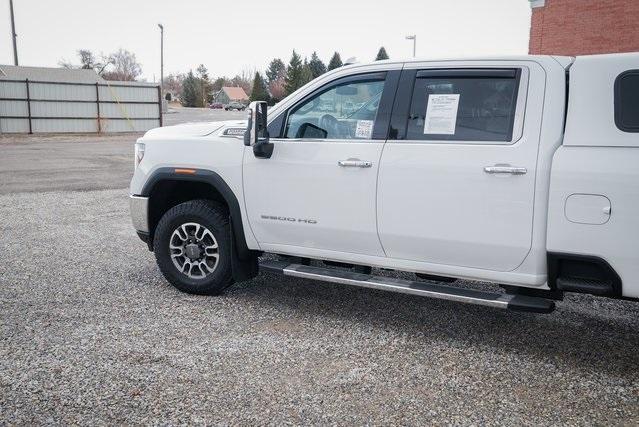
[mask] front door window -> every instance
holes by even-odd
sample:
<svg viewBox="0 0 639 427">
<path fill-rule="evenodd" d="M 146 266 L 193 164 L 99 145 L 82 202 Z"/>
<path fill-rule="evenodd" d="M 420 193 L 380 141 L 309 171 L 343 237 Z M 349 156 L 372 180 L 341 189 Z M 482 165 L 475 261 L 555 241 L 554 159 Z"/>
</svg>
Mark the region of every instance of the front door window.
<svg viewBox="0 0 639 427">
<path fill-rule="evenodd" d="M 345 83 L 336 86 L 313 97 L 294 108 L 289 115 L 286 127 L 285 138 L 303 139 L 307 138 L 318 139 L 371 139 L 379 105 L 384 87 L 384 80 Z"/>
</svg>

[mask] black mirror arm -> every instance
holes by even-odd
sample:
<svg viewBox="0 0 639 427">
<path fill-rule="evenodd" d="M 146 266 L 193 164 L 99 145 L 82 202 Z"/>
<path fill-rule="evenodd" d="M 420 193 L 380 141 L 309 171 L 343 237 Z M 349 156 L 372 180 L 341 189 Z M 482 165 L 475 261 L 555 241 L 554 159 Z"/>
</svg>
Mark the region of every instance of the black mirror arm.
<svg viewBox="0 0 639 427">
<path fill-rule="evenodd" d="M 267 159 L 271 157 L 274 149 L 274 144 L 269 142 L 267 138 L 266 140 L 257 144 L 253 146 L 253 152 L 256 158 Z"/>
</svg>

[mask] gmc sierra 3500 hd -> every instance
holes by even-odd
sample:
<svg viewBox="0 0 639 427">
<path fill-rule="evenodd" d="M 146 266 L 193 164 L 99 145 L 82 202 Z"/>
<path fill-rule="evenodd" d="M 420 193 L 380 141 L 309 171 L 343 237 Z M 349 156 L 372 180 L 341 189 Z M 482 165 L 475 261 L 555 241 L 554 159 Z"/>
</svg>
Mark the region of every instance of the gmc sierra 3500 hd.
<svg viewBox="0 0 639 427">
<path fill-rule="evenodd" d="M 530 56 L 465 60 L 379 62 L 346 66 L 318 77 L 267 112 L 266 103 L 251 103 L 248 120 L 181 125 L 150 130 L 135 145 L 135 172 L 129 190 L 134 229 L 155 254 L 160 269 L 168 281 L 185 293 L 218 294 L 235 281 L 250 279 L 262 269 L 286 275 L 525 311 L 550 312 L 567 291 L 618 298 L 639 299 L 639 53 L 580 57 Z M 495 282 L 504 288 L 503 294 L 468 289 L 437 283 L 458 278 Z M 416 273 L 421 280 L 403 280 L 371 275 L 371 266 Z M 257 260 L 264 252 L 280 255 L 276 260 Z"/>
</svg>

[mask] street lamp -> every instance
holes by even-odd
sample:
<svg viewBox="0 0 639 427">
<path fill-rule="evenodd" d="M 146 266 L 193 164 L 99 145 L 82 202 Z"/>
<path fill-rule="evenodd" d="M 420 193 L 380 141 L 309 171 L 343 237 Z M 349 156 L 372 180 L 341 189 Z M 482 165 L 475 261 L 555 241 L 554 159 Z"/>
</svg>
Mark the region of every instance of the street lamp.
<svg viewBox="0 0 639 427">
<path fill-rule="evenodd" d="M 13 0 L 9 0 L 10 13 L 11 27 L 12 41 L 13 45 L 14 61 L 14 65 L 18 67 L 18 56 L 16 38 L 17 40 L 17 35 L 15 29 L 15 20 L 14 15 Z"/>
<path fill-rule="evenodd" d="M 416 55 L 416 35 L 409 35 L 405 37 L 407 38 L 405 39 L 409 40 L 413 40 L 413 57 L 417 56 Z"/>
<path fill-rule="evenodd" d="M 163 25 L 159 23 L 158 26 L 160 28 L 161 34 L 161 60 L 160 81 L 160 91 L 162 98 L 162 103 L 163 101 L 163 95 L 164 97 L 163 90 Z"/>
</svg>

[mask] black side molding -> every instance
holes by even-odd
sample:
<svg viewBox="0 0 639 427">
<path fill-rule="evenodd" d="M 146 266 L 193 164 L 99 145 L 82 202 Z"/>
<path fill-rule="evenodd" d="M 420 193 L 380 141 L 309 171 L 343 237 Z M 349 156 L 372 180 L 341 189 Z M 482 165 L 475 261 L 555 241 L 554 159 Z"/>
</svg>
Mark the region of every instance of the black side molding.
<svg viewBox="0 0 639 427">
<path fill-rule="evenodd" d="M 587 255 L 548 252 L 547 256 L 548 268 L 548 283 L 551 289 L 561 291 L 576 292 L 618 298 L 622 296 L 622 282 L 620 277 L 609 263 L 599 257 Z"/>
<path fill-rule="evenodd" d="M 555 302 L 551 300 L 535 297 L 521 295 L 517 295 L 508 302 L 508 309 L 512 311 L 536 313 L 550 313 L 554 311 L 555 307 Z"/>
</svg>

